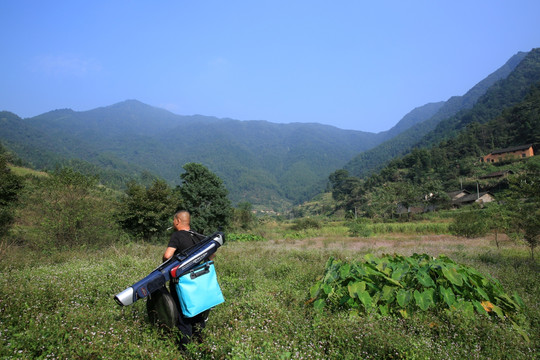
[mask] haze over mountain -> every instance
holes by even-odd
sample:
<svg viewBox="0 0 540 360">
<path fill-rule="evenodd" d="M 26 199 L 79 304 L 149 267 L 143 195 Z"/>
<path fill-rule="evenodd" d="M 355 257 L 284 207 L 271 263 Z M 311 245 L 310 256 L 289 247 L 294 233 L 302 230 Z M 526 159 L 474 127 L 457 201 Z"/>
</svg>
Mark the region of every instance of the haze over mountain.
<svg viewBox="0 0 540 360">
<path fill-rule="evenodd" d="M 118 170 L 133 177 L 145 169 L 173 184 L 179 184 L 183 165 L 189 162 L 202 163 L 220 176 L 229 190 L 233 202 L 248 200 L 255 204 L 273 205 L 278 207 L 308 198 L 321 189 L 328 174 L 338 166 L 342 166 L 356 154 L 377 144 L 379 140 L 376 134 L 347 130 L 316 124 L 276 124 L 263 121 L 242 121 L 202 116 L 182 116 L 132 100 L 84 112 L 77 112 L 69 109 L 55 110 L 32 118 L 24 119 L 7 112 L 0 114 L 1 139 L 6 146 L 37 168 L 54 168 L 55 161 L 65 161 L 69 159 L 80 159 L 109 170 Z"/>
<path fill-rule="evenodd" d="M 507 78 L 528 54 L 527 52 L 519 52 L 510 58 L 507 62 L 494 72 L 474 86 L 464 96 L 454 96 L 444 102 L 438 103 L 439 107 L 436 112 L 424 118 L 423 121 L 418 122 L 399 132 L 396 132 L 385 141 L 377 146 L 358 155 L 344 167 L 353 175 L 363 177 L 372 173 L 381 168 L 391 159 L 405 154 L 427 134 L 435 129 L 440 122 L 455 115 L 460 111 L 472 108 L 479 98 L 487 92 L 489 88 L 495 84 L 500 80 Z"/>
<path fill-rule="evenodd" d="M 57 163 L 67 164 L 87 173 L 98 173 L 104 183 L 120 187 L 129 179 L 148 180 L 154 174 L 168 181 L 171 185 L 179 184 L 183 165 L 189 162 L 201 163 L 222 178 L 233 202 L 248 201 L 259 207 L 279 210 L 308 199 L 323 190 L 330 173 L 345 166 L 351 169 L 359 160 L 350 161 L 357 155 L 374 154 L 371 162 L 354 167 L 360 171 L 371 171 L 392 157 L 406 151 L 442 121 L 474 105 L 491 88 L 498 85 L 515 70 L 528 53 L 519 53 L 510 59 L 505 65 L 475 86 L 463 96 L 453 97 L 447 101 L 427 104 L 414 109 L 391 129 L 377 134 L 366 132 L 340 129 L 327 125 L 299 123 L 279 124 L 263 121 L 243 121 L 199 115 L 188 116 L 180 115 L 133 100 L 129 100 L 112 105 L 81 112 L 68 109 L 54 110 L 32 118 L 22 119 L 9 111 L 0 113 L 0 142 L 38 169 L 53 169 Z M 378 145 L 382 143 L 394 145 L 389 156 L 387 149 Z M 531 68 L 523 66 L 521 72 Z"/>
<path fill-rule="evenodd" d="M 277 124 L 264 121 L 243 121 L 198 115 L 183 116 L 133 100 L 128 100 L 113 105 L 82 112 L 66 109 L 54 110 L 32 118 L 22 119 L 10 112 L 3 112 L 0 117 L 2 132 L 0 139 L 23 159 L 37 168 L 54 168 L 56 162 L 66 163 L 69 159 L 78 159 L 98 166 L 103 182 L 119 182 L 138 177 L 143 171 L 148 171 L 174 184 L 179 184 L 183 165 L 189 162 L 199 162 L 208 167 L 223 179 L 233 201 L 249 201 L 256 205 L 278 208 L 305 200 L 323 190 L 328 175 L 337 168 L 344 165 L 355 155 L 376 145 L 391 135 L 426 119 L 437 109 L 438 105 L 430 104 L 413 110 L 393 129 L 379 134 L 341 129 L 326 125 L 301 123 Z M 92 171 L 98 169 L 71 160 L 70 165 Z"/>
</svg>

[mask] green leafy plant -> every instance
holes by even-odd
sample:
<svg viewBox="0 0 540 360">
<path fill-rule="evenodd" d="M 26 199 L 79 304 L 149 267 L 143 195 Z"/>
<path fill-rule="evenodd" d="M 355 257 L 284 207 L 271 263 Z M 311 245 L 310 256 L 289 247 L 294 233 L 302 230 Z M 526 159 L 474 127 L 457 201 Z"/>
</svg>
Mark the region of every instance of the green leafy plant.
<svg viewBox="0 0 540 360">
<path fill-rule="evenodd" d="M 425 254 L 415 254 L 409 257 L 397 255 L 385 255 L 379 258 L 367 253 L 365 261 L 349 263 L 330 257 L 326 264 L 324 275 L 309 290 L 315 308 L 321 310 L 326 307 L 331 310 L 350 309 L 353 314 L 364 313 L 378 313 L 382 315 L 397 315 L 407 318 L 410 312 L 419 310 L 424 311 L 459 310 L 472 317 L 476 313 L 484 315 L 494 315 L 502 320 L 511 317 L 513 313 L 520 312 L 524 305 L 517 293 L 512 296 L 506 294 L 498 281 L 482 274 L 474 268 L 458 264 L 445 255 L 435 258 Z"/>
</svg>

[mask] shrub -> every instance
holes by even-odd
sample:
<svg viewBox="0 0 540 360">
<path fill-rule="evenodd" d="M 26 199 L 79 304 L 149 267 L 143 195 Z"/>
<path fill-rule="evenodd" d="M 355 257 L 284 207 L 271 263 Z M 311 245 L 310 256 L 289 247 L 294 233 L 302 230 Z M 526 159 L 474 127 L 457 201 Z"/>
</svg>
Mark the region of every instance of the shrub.
<svg viewBox="0 0 540 360">
<path fill-rule="evenodd" d="M 486 218 L 483 213 L 479 210 L 470 210 L 470 211 L 459 213 L 454 219 L 449 228 L 452 233 L 459 236 L 464 236 L 468 238 L 472 238 L 484 236 L 489 230 L 489 226 Z"/>
<path fill-rule="evenodd" d="M 319 221 L 315 219 L 311 218 L 302 218 L 294 221 L 294 223 L 291 228 L 292 230 L 296 231 L 300 231 L 310 229 L 320 229 L 321 225 Z"/>
<path fill-rule="evenodd" d="M 365 221 L 356 221 L 348 224 L 349 231 L 349 235 L 355 237 L 353 236 L 368 237 L 370 236 L 374 233 Z"/>
</svg>

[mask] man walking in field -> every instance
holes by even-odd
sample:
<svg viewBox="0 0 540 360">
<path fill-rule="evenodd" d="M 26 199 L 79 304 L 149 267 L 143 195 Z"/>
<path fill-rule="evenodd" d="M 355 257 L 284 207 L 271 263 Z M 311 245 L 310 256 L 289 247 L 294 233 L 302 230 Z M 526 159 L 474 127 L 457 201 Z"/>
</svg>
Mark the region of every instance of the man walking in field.
<svg viewBox="0 0 540 360">
<path fill-rule="evenodd" d="M 183 210 L 178 212 L 174 215 L 173 222 L 173 226 L 176 231 L 172 234 L 167 247 L 163 255 L 163 261 L 167 260 L 177 253 L 179 253 L 191 247 L 204 239 L 204 235 L 191 231 L 190 226 L 190 212 Z M 180 343 L 183 348 L 194 338 L 200 338 L 201 332 L 205 326 L 209 310 L 190 318 L 185 317 L 180 310 L 177 327 L 181 333 Z M 178 301 L 178 297 L 172 282 L 171 283 L 171 293 L 175 299 L 179 310 L 180 308 Z M 214 256 L 214 253 L 210 258 L 211 260 Z"/>
</svg>

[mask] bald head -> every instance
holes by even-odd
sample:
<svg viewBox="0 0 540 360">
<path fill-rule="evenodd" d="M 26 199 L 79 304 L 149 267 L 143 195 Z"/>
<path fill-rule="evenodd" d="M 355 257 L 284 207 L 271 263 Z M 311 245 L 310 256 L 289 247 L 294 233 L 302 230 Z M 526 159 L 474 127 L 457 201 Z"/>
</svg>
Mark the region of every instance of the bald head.
<svg viewBox="0 0 540 360">
<path fill-rule="evenodd" d="M 182 210 L 183 211 L 179 211 L 174 215 L 173 224 L 174 226 L 177 231 L 184 230 L 190 230 L 190 214 L 188 211 Z"/>
</svg>

